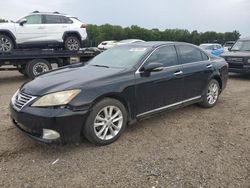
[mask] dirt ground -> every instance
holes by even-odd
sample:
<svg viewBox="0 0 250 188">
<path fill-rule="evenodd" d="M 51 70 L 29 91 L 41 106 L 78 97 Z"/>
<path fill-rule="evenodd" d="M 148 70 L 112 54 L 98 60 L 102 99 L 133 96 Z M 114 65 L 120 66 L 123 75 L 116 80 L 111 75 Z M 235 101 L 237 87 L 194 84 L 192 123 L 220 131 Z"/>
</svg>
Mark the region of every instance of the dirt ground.
<svg viewBox="0 0 250 188">
<path fill-rule="evenodd" d="M 42 145 L 35 142 L 22 133 L 13 126 L 9 118 L 8 105 L 11 97 L 18 88 L 27 80 L 17 72 L 0 72 L 0 187 L 75 187 L 141 187 L 145 188 L 160 187 L 221 187 L 234 188 L 238 187 L 249 188 L 250 184 L 250 76 L 231 75 L 227 88 L 222 95 L 217 106 L 212 109 L 203 109 L 195 105 L 174 111 L 161 114 L 128 127 L 125 132 L 118 141 L 111 145 L 103 147 L 97 147 L 84 141 L 78 145 L 72 144 L 63 146 L 49 145 Z"/>
</svg>

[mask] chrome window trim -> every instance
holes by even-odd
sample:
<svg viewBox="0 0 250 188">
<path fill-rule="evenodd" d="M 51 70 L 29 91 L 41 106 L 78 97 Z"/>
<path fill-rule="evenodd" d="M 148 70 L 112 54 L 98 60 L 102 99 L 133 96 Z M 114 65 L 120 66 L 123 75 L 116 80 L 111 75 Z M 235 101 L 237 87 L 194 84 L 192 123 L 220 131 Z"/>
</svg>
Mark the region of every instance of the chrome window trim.
<svg viewBox="0 0 250 188">
<path fill-rule="evenodd" d="M 153 54 L 155 51 L 163 47 L 172 46 L 170 45 L 175 46 L 174 44 L 166 44 L 161 46 L 160 46 L 154 49 L 143 62 L 139 67 L 135 73 L 135 74 L 139 74 L 143 72 L 140 72 L 140 70 L 146 62 Z M 170 68 L 168 67 L 164 67 L 164 69 L 166 68 Z M 179 66 L 180 65 L 175 65 L 175 66 Z M 174 67 L 174 66 L 170 66 L 173 67 Z"/>
<path fill-rule="evenodd" d="M 183 103 L 185 103 L 195 100 L 199 99 L 203 96 L 198 96 L 196 97 L 195 97 L 185 100 L 175 103 L 165 106 L 152 110 L 139 114 L 136 116 L 137 118 L 145 115 L 153 113 L 159 111 L 163 110 L 179 105 Z"/>
<path fill-rule="evenodd" d="M 182 63 L 177 65 L 165 67 L 164 68 L 163 70 L 170 68 L 179 67 L 179 66 L 196 64 L 207 61 L 211 61 L 211 57 L 208 54 L 198 47 L 193 47 L 196 48 L 200 51 L 200 52 L 205 54 L 208 58 L 208 60 L 205 60 L 197 62 L 193 62 L 182 64 Z M 176 47 L 177 46 L 179 45 L 177 44 L 178 45 L 174 44 L 166 44 L 161 46 L 160 46 L 153 50 L 143 62 L 136 71 L 135 74 L 140 74 L 143 72 L 140 72 L 140 70 L 146 62 L 153 54 L 155 51 L 163 47 L 170 46 L 171 46 L 171 45 Z M 177 56 L 178 58 L 178 52 L 176 49 Z"/>
</svg>

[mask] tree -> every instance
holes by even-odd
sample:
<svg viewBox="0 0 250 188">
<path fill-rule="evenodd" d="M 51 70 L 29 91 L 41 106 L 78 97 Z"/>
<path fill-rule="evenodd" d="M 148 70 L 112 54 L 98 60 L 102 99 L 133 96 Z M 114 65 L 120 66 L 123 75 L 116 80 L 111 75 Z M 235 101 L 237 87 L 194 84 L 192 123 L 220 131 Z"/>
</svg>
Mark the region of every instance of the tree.
<svg viewBox="0 0 250 188">
<path fill-rule="evenodd" d="M 183 29 L 166 29 L 165 31 L 161 31 L 158 29 L 148 29 L 142 28 L 136 25 L 132 25 L 131 27 L 122 28 L 121 26 L 106 24 L 101 26 L 93 25 L 89 25 L 87 30 L 89 39 L 88 46 L 96 46 L 103 41 L 108 40 L 112 40 L 135 39 L 141 39 L 147 41 L 174 41 L 187 42 L 192 43 L 198 45 L 202 43 L 214 43 L 214 42 L 218 43 L 223 44 L 227 41 L 235 41 L 239 39 L 240 33 L 237 31 L 223 33 L 219 33 L 212 31 L 205 32 L 200 34 L 197 30 L 191 32 L 187 30 Z"/>
<path fill-rule="evenodd" d="M 9 22 L 7 20 L 1 19 L 0 18 L 0 23 Z"/>
</svg>

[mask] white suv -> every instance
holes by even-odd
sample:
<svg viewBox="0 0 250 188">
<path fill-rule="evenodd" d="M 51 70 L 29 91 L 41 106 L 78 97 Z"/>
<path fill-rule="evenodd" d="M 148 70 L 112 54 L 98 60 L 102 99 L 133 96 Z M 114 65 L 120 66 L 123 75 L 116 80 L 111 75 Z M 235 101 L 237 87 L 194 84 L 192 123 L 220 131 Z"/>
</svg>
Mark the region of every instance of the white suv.
<svg viewBox="0 0 250 188">
<path fill-rule="evenodd" d="M 64 49 L 74 51 L 78 50 L 84 45 L 84 41 L 87 39 L 86 24 L 83 23 L 76 18 L 68 15 L 61 14 L 57 12 L 51 13 L 43 13 L 36 11 L 22 18 L 15 22 L 8 23 L 4 23 L 0 24 L 0 52 L 9 52 L 16 48 L 45 48 L 64 47 Z"/>
</svg>

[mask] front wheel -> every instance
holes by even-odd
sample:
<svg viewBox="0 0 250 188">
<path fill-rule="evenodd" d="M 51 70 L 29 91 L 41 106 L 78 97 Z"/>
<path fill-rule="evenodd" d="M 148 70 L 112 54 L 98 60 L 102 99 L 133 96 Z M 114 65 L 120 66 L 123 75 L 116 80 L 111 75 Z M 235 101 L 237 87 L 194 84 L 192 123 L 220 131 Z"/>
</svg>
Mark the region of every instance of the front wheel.
<svg viewBox="0 0 250 188">
<path fill-rule="evenodd" d="M 109 98 L 106 98 L 98 103 L 93 107 L 91 112 L 87 120 L 83 130 L 83 133 L 88 140 L 92 143 L 98 145 L 105 145 L 113 143 L 114 141 L 118 139 L 124 130 L 127 123 L 127 113 L 125 108 L 123 104 L 117 100 Z"/>
<path fill-rule="evenodd" d="M 208 84 L 206 88 L 205 92 L 203 96 L 203 101 L 199 104 L 203 107 L 208 108 L 214 107 L 217 103 L 219 98 L 220 90 L 220 86 L 217 80 L 213 79 L 208 83 Z"/>
<path fill-rule="evenodd" d="M 14 44 L 11 38 L 5 35 L 0 35 L 0 52 L 11 52 L 13 50 L 14 46 Z"/>
</svg>

